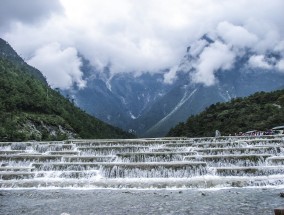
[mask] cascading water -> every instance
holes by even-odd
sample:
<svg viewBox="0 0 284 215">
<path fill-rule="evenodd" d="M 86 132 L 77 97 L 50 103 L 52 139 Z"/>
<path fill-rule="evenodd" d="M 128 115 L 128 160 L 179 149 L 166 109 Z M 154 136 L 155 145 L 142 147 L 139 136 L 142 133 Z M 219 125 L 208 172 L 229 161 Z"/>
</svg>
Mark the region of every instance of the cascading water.
<svg viewBox="0 0 284 215">
<path fill-rule="evenodd" d="M 236 137 L 207 138 L 170 138 L 148 139 L 118 140 L 74 140 L 51 142 L 18 142 L 0 143 L 0 188 L 69 187 L 110 188 L 180 188 L 238 187 L 253 186 L 262 186 L 269 185 L 276 186 L 284 184 L 284 136 Z"/>
</svg>

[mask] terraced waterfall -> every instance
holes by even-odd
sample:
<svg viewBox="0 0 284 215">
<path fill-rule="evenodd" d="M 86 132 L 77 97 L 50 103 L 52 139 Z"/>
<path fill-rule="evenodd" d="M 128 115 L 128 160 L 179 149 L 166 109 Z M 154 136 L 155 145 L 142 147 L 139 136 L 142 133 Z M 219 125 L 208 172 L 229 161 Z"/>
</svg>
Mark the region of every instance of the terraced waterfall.
<svg viewBox="0 0 284 215">
<path fill-rule="evenodd" d="M 263 136 L 259 137 L 230 137 L 208 138 L 170 138 L 148 139 L 116 140 L 70 140 L 59 142 L 0 142 L 0 188 L 38 188 L 42 187 L 53 188 L 63 188 L 67 187 L 80 188 L 198 188 L 264 186 L 270 185 L 275 186 L 284 185 L 284 136 Z"/>
</svg>

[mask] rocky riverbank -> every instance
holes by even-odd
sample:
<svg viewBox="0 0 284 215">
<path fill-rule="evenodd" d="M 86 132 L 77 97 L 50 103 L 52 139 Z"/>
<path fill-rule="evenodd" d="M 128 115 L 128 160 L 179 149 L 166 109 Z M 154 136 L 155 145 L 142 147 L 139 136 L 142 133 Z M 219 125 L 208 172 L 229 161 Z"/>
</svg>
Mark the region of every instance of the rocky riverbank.
<svg viewBox="0 0 284 215">
<path fill-rule="evenodd" d="M 204 190 L 190 189 L 184 190 L 122 190 L 106 189 L 84 190 L 57 189 L 53 190 L 49 189 L 45 190 L 34 189 L 12 190 L 0 189 L 0 215 L 13 215 L 17 214 L 28 215 L 88 215 L 113 214 L 117 215 L 130 214 L 189 214 L 200 215 L 198 214 L 223 215 L 233 214 L 236 215 L 249 215 L 253 214 L 264 215 L 274 215 L 273 208 L 284 207 L 284 198 L 279 197 L 283 189 L 269 188 L 233 188 L 235 189 L 211 190 L 210 189 Z"/>
</svg>

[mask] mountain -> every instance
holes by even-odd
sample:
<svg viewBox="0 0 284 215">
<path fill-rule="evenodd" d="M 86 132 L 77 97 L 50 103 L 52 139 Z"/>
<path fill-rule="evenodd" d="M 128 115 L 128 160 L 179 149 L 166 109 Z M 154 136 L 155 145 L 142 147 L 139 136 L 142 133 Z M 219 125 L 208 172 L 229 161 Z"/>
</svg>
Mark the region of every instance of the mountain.
<svg viewBox="0 0 284 215">
<path fill-rule="evenodd" d="M 255 130 L 265 131 L 279 125 L 284 125 L 284 90 L 278 90 L 270 93 L 260 92 L 254 94 L 248 97 L 232 99 L 230 102 L 213 104 L 204 111 L 194 116 L 189 117 L 185 123 L 180 123 L 169 131 L 168 136 L 187 136 L 191 137 L 214 136 L 215 130 L 219 130 L 222 135 L 227 135 Z"/>
<path fill-rule="evenodd" d="M 103 72 L 98 71 L 95 67 L 92 66 L 88 60 L 81 56 L 83 63 L 81 70 L 84 72 L 84 78 L 87 84 L 85 88 L 81 89 L 77 89 L 75 85 L 73 89 L 65 90 L 61 90 L 61 93 L 66 96 L 73 98 L 77 105 L 87 112 L 110 124 L 117 126 L 126 130 L 137 132 L 137 127 L 135 124 L 135 120 L 143 116 L 153 104 L 165 95 L 168 91 L 175 86 L 163 84 L 163 74 L 156 74 L 144 73 L 140 76 L 136 77 L 129 73 L 123 74 L 111 75 L 109 71 L 109 67 L 104 68 Z M 132 127 L 132 122 L 135 125 Z"/>
<path fill-rule="evenodd" d="M 207 87 L 201 84 L 195 84 L 189 81 L 186 85 L 180 86 L 177 87 L 166 95 L 165 95 L 164 99 L 159 101 L 149 110 L 149 114 L 146 115 L 146 118 L 153 118 L 150 114 L 153 110 L 158 111 L 159 107 L 163 107 L 162 105 L 168 104 L 166 105 L 173 104 L 167 108 L 169 109 L 164 111 L 165 115 L 160 112 L 160 121 L 153 122 L 153 126 L 147 130 L 146 135 L 149 136 L 154 136 L 158 134 L 160 136 L 164 135 L 171 127 L 179 122 L 185 121 L 190 115 L 194 115 L 202 111 L 207 107 L 217 102 L 224 102 L 229 101 L 233 98 L 247 96 L 255 92 L 264 91 L 268 92 L 273 90 L 282 89 L 284 78 L 283 74 L 276 72 L 263 72 L 259 75 L 259 71 L 251 69 L 247 67 L 240 66 L 232 70 L 218 73 L 218 83 L 212 86 Z"/>
<path fill-rule="evenodd" d="M 36 69 L 30 66 L 23 61 L 6 41 L 0 39 L 0 141 L 19 141 L 32 139 L 41 140 L 54 140 L 70 138 L 128 138 L 134 136 L 119 129 L 109 125 L 89 115 L 80 109 L 76 107 L 67 99 L 58 92 L 50 88 L 42 74 Z"/>
<path fill-rule="evenodd" d="M 111 66 L 105 67 L 103 72 L 91 65 L 89 61 L 82 56 L 81 57 L 83 64 L 82 69 L 87 85 L 84 89 L 77 89 L 75 86 L 72 90 L 62 91 L 63 94 L 72 97 L 77 105 L 87 112 L 110 124 L 114 125 L 133 132 L 139 136 L 146 137 L 157 137 L 166 135 L 169 130 L 177 124 L 186 120 L 191 115 L 199 113 L 212 104 L 219 102 L 224 102 L 229 101 L 234 98 L 247 96 L 259 91 L 263 91 L 267 92 L 279 89 L 283 89 L 284 77 L 284 73 L 279 72 L 275 67 L 271 68 L 261 68 L 250 66 L 248 61 L 257 54 L 252 50 L 246 48 L 241 55 L 236 57 L 233 67 L 225 69 L 220 68 L 214 73 L 217 81 L 214 85 L 207 86 L 202 83 L 197 83 L 191 79 L 196 70 L 194 66 L 201 55 L 194 53 L 198 49 L 205 49 L 216 41 L 205 35 L 196 42 L 204 45 L 200 48 L 195 46 L 187 47 L 187 51 L 178 66 L 175 80 L 171 84 L 164 82 L 164 75 L 169 69 L 153 74 L 149 72 L 138 76 L 129 73 L 111 74 Z M 279 53 L 275 52 L 265 53 L 265 58 L 271 61 L 275 61 L 280 58 Z"/>
<path fill-rule="evenodd" d="M 29 73 L 31 75 L 42 82 L 43 84 L 47 85 L 47 82 L 45 78 L 40 71 L 33 67 L 27 64 L 6 41 L 1 38 L 0 39 L 0 56 L 1 58 L 9 61 L 12 62 L 15 67 L 20 70 L 20 71 Z"/>
</svg>

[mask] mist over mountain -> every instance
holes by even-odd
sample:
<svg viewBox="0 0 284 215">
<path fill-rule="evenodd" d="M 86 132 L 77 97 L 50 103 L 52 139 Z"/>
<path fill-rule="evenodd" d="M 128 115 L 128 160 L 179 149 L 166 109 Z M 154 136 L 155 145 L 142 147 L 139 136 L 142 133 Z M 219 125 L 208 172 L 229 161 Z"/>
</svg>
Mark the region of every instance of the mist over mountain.
<svg viewBox="0 0 284 215">
<path fill-rule="evenodd" d="M 2 1 L 0 12 L 0 36 L 9 41 L 26 62 L 40 70 L 51 87 L 58 90 L 84 110 L 111 124 L 136 133 L 140 136 L 164 136 L 170 128 L 180 121 L 187 119 L 189 115 L 198 113 L 210 104 L 220 101 L 226 101 L 239 96 L 245 96 L 258 91 L 269 91 L 283 87 L 284 59 L 284 39 L 283 14 L 284 2 L 280 0 L 272 0 L 268 3 L 264 0 L 237 1 L 229 0 L 212 1 L 208 0 L 194 2 L 179 0 L 164 0 L 136 2 L 125 0 L 119 3 L 115 0 L 82 2 L 78 1 L 53 0 L 48 4 L 34 0 L 24 1 Z"/>
<path fill-rule="evenodd" d="M 212 38 L 205 34 L 204 36 L 187 48 L 185 55 L 178 66 L 174 69 L 166 69 L 157 73 L 146 72 L 136 76 L 131 73 L 121 73 L 113 75 L 110 71 L 111 65 L 106 67 L 101 71 L 92 66 L 89 61 L 82 56 L 81 57 L 83 63 L 81 69 L 85 75 L 83 77 L 86 82 L 86 86 L 82 89 L 75 86 L 70 90 L 61 91 L 66 95 L 72 97 L 77 105 L 100 119 L 111 124 L 133 132 L 140 136 L 152 137 L 163 136 L 174 126 L 179 122 L 185 121 L 191 115 L 196 114 L 202 111 L 207 107 L 217 102 L 225 102 L 237 97 L 243 97 L 259 91 L 270 91 L 283 88 L 284 78 L 284 73 L 277 66 L 281 60 L 281 53 L 278 51 L 273 51 L 267 52 L 262 55 L 258 55 L 256 51 L 251 48 L 244 48 L 235 51 L 234 46 L 226 48 L 227 45 L 219 38 Z"/>
</svg>

